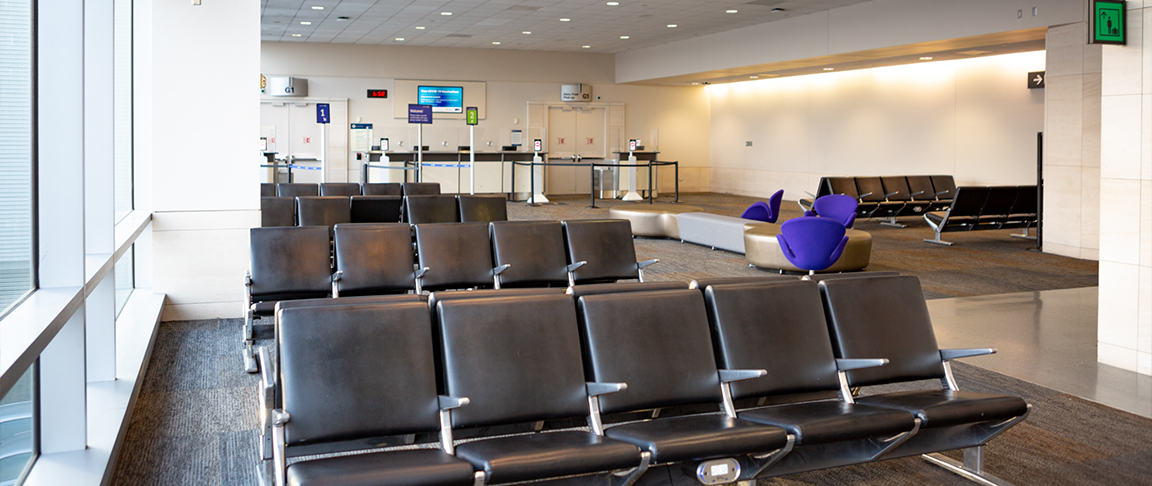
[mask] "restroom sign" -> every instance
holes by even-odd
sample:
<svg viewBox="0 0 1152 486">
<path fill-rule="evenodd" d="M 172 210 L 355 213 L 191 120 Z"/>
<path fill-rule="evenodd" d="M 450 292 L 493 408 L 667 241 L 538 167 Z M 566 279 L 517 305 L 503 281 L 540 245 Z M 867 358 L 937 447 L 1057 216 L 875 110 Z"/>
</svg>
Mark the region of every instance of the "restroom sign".
<svg viewBox="0 0 1152 486">
<path fill-rule="evenodd" d="M 1126 2 L 1122 0 L 1094 0 L 1092 14 L 1092 32 L 1091 43 L 1100 44 L 1109 44 L 1126 45 Z"/>
</svg>

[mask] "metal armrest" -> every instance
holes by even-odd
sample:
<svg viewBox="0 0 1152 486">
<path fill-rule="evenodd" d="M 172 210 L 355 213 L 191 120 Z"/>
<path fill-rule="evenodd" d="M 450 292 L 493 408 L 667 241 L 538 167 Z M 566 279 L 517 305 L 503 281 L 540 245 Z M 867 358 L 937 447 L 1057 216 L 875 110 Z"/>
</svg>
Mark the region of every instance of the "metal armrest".
<svg viewBox="0 0 1152 486">
<path fill-rule="evenodd" d="M 961 358 L 973 357 L 977 356 L 988 355 L 997 353 L 996 348 L 971 348 L 969 349 L 941 349 L 940 353 L 942 360 L 946 361 Z"/>
<path fill-rule="evenodd" d="M 331 292 L 334 299 L 339 297 L 339 289 L 338 282 L 342 279 L 343 271 L 338 269 L 332 276 L 332 288 Z"/>
<path fill-rule="evenodd" d="M 467 405 L 471 401 L 466 397 L 454 397 L 442 395 L 438 396 L 439 416 L 440 422 L 442 447 L 445 452 L 450 455 L 454 455 L 454 442 L 452 434 L 451 415 L 451 410 L 457 408 Z"/>
<path fill-rule="evenodd" d="M 885 193 L 884 198 L 887 199 L 900 193 L 897 191 L 892 193 L 886 194 Z"/>
<path fill-rule="evenodd" d="M 767 371 L 763 369 L 740 369 L 732 370 L 722 369 L 718 371 L 721 382 L 726 383 L 751 379 L 762 377 L 767 375 Z"/>
<path fill-rule="evenodd" d="M 858 195 L 857 199 L 863 199 L 863 198 L 871 196 L 873 194 L 872 192 L 868 192 L 868 193 Z"/>
<path fill-rule="evenodd" d="M 836 359 L 836 364 L 839 371 L 846 371 L 883 366 L 889 363 L 889 359 L 884 358 L 878 359 Z"/>
<path fill-rule="evenodd" d="M 275 375 L 271 365 L 270 353 L 265 345 L 257 348 L 256 355 L 260 372 L 260 380 L 262 394 L 262 398 L 265 408 L 270 409 L 274 408 L 275 392 L 276 390 Z"/>
<path fill-rule="evenodd" d="M 659 262 L 661 260 L 657 259 L 652 259 L 650 260 L 643 261 L 637 263 L 638 269 L 642 269 L 646 267 Z"/>
<path fill-rule="evenodd" d="M 569 272 L 573 272 L 587 264 L 587 261 L 581 261 L 569 265 L 566 267 L 566 271 Z"/>
<path fill-rule="evenodd" d="M 251 271 L 246 271 L 244 285 L 245 283 L 245 286 L 250 288 L 252 284 Z"/>
<path fill-rule="evenodd" d="M 429 267 L 423 267 L 414 271 L 416 289 L 415 290 L 416 294 L 422 294 L 422 279 L 430 269 Z"/>
<path fill-rule="evenodd" d="M 600 436 L 604 436 L 604 429 L 600 414 L 600 409 L 598 397 L 604 394 L 615 393 L 627 389 L 627 384 L 622 382 L 616 383 L 586 382 L 586 390 L 588 394 L 589 414 L 589 425 L 593 433 Z"/>
<path fill-rule="evenodd" d="M 566 267 L 568 279 L 569 286 L 571 287 L 575 286 L 574 276 L 574 272 L 578 269 L 586 265 L 588 261 L 580 261 L 569 265 Z"/>
<path fill-rule="evenodd" d="M 333 282 L 337 282 L 341 280 L 342 279 L 343 271 L 341 270 L 337 270 L 332 276 L 332 280 Z"/>
<path fill-rule="evenodd" d="M 805 191 L 805 193 L 814 199 L 818 198 L 819 197 L 812 193 L 811 192 Z"/>
<path fill-rule="evenodd" d="M 627 384 L 622 382 L 615 383 L 595 382 L 586 382 L 586 389 L 589 396 L 597 396 L 611 393 L 615 393 L 627 389 Z"/>
<path fill-rule="evenodd" d="M 455 397 L 440 395 L 438 398 L 438 404 L 441 411 L 446 411 L 462 407 L 470 403 L 470 399 L 466 397 Z"/>
<path fill-rule="evenodd" d="M 910 197 L 915 197 L 924 194 L 925 191 L 920 191 L 910 194 Z"/>
<path fill-rule="evenodd" d="M 275 471 L 274 478 L 275 486 L 284 486 L 286 483 L 286 462 L 285 439 L 284 425 L 289 422 L 290 416 L 285 410 L 277 409 L 272 411 L 271 415 L 272 419 L 273 449 L 273 460 Z"/>
<path fill-rule="evenodd" d="M 494 289 L 500 289 L 501 287 L 500 275 L 505 271 L 512 266 L 509 264 L 503 264 L 493 269 L 493 273 Z"/>
<path fill-rule="evenodd" d="M 945 190 L 945 191 L 938 192 L 934 194 L 934 198 L 938 198 L 940 196 L 948 193 L 952 191 L 948 190 Z"/>
</svg>

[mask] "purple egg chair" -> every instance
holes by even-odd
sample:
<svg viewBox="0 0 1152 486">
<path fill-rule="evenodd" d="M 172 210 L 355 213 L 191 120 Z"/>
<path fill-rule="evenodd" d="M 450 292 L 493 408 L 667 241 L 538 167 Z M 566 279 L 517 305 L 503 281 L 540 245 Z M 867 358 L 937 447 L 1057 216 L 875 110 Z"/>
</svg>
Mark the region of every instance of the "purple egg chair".
<svg viewBox="0 0 1152 486">
<path fill-rule="evenodd" d="M 812 216 L 817 215 L 837 220 L 846 228 L 852 228 L 854 224 L 859 203 L 856 199 L 850 196 L 837 194 L 823 196 L 814 201 L 812 208 L 814 210 L 805 213 L 806 216 Z"/>
<path fill-rule="evenodd" d="M 776 238 L 782 252 L 787 260 L 800 269 L 808 270 L 810 275 L 818 271 L 831 267 L 841 255 L 849 239 L 845 234 L 846 228 L 837 220 L 819 216 L 790 219 L 783 223 Z"/>
<path fill-rule="evenodd" d="M 783 190 L 778 190 L 769 198 L 768 202 L 758 201 L 744 211 L 740 218 L 767 222 L 771 223 L 775 223 L 778 218 L 783 194 Z"/>
</svg>

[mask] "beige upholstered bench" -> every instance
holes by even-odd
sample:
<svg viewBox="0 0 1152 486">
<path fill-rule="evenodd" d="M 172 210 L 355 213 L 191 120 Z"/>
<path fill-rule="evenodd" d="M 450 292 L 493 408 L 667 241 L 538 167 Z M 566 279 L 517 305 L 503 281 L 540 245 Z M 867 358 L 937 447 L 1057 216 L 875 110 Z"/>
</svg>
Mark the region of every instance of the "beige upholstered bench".
<svg viewBox="0 0 1152 486">
<path fill-rule="evenodd" d="M 746 259 L 755 267 L 803 272 L 785 258 L 776 238 L 780 231 L 780 224 L 766 223 L 752 223 L 745 225 L 744 238 Z M 830 267 L 818 273 L 824 273 L 863 270 L 869 264 L 872 238 L 869 233 L 849 228 L 846 233 L 849 240 L 840 258 Z"/>
<path fill-rule="evenodd" d="M 679 204 L 628 204 L 615 206 L 609 209 L 609 217 L 615 219 L 626 219 L 630 221 L 633 234 L 637 236 L 680 238 L 678 219 L 679 214 L 690 212 L 702 212 L 703 208 Z"/>
</svg>

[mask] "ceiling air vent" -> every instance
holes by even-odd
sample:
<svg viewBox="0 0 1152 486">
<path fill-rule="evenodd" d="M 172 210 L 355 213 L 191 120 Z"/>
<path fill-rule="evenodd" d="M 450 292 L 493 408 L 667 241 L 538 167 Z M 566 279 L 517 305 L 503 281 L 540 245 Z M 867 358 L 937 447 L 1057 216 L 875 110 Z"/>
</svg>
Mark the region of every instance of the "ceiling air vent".
<svg viewBox="0 0 1152 486">
<path fill-rule="evenodd" d="M 466 34 L 449 34 L 445 36 L 447 37 L 456 38 L 468 38 L 472 37 L 472 35 Z"/>
</svg>

